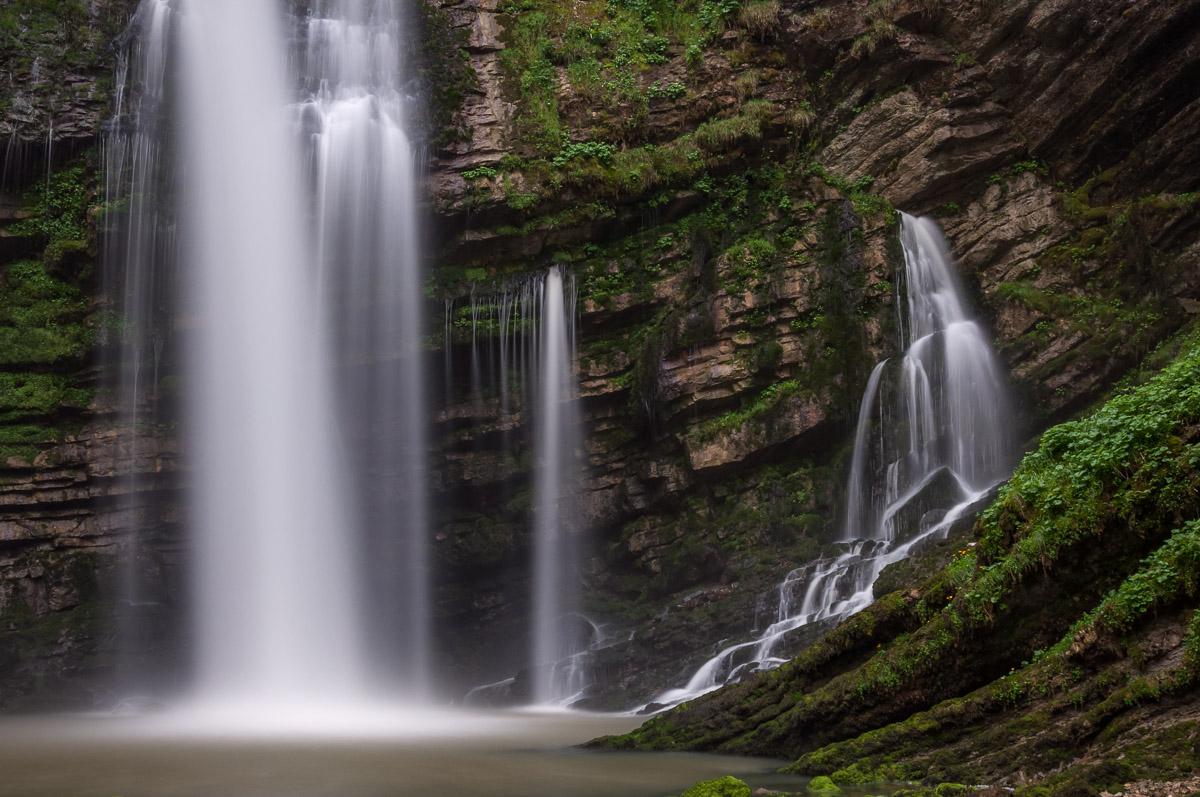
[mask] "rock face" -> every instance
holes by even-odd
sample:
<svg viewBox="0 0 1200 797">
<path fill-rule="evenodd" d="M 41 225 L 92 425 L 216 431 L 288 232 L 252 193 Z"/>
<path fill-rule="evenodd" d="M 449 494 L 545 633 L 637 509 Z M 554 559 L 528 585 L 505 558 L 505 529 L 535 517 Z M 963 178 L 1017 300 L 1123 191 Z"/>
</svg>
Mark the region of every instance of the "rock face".
<svg viewBox="0 0 1200 797">
<path fill-rule="evenodd" d="M 447 675 L 463 689 L 511 675 L 521 667 L 528 610 L 529 417 L 519 402 L 501 402 L 491 327 L 471 328 L 471 302 L 551 263 L 569 263 L 579 282 L 579 368 L 589 467 L 582 498 L 591 544 L 586 590 L 588 612 L 624 641 L 603 652 L 595 705 L 628 707 L 681 680 L 719 643 L 773 612 L 773 586 L 790 568 L 820 553 L 837 535 L 850 428 L 869 368 L 892 349 L 899 250 L 891 207 L 937 215 L 1024 399 L 1030 434 L 1094 401 L 1110 383 L 1200 308 L 1200 228 L 1194 194 L 1200 143 L 1196 87 L 1200 2 L 913 0 L 756 3 L 713 18 L 682 4 L 674 28 L 618 4 L 436 0 L 427 4 L 426 41 L 457 42 L 471 80 L 430 66 L 431 91 L 456 100 L 433 148 L 429 176 L 434 324 L 450 308 L 429 366 L 450 375 L 434 400 L 437 611 Z M 147 572 L 174 586 L 181 546 L 170 427 L 156 430 L 155 455 L 139 458 L 148 494 L 126 502 L 103 445 L 114 426 L 100 399 L 55 427 L 0 476 L 19 485 L 0 534 L 0 626 L 19 639 L 50 619 L 63 624 L 38 659 L 0 667 L 0 685 L 33 683 L 38 672 L 85 676 L 110 666 L 115 632 L 94 623 L 115 594 L 79 574 L 112 572 L 137 511 L 154 518 Z M 57 164 L 95 140 L 115 51 L 109 49 L 132 3 L 108 0 L 89 4 L 89 46 L 76 49 L 25 11 L 24 43 L 37 36 L 40 69 L 73 76 L 52 81 L 21 56 L 5 56 L 0 116 L 20 140 L 64 142 Z M 13 195 L 10 223 L 0 228 L 1 267 L 39 257 L 45 239 L 12 230 L 31 203 Z M 54 366 L 86 389 L 101 380 L 83 355 Z M 162 600 L 164 627 L 183 605 L 169 585 Z M 62 275 L 85 292 L 96 288 L 85 270 Z"/>
<path fill-rule="evenodd" d="M 736 13 L 700 45 L 674 41 L 634 70 L 642 92 L 606 93 L 587 78 L 588 70 L 608 70 L 610 50 L 578 52 L 573 30 L 610 24 L 606 14 L 540 3 L 500 17 L 501 71 L 480 70 L 481 91 L 510 100 L 503 147 L 462 145 L 435 161 L 435 202 L 442 221 L 442 289 L 452 297 L 547 262 L 572 262 L 582 277 L 581 366 L 592 469 L 588 501 L 598 553 L 591 592 L 596 613 L 637 631 L 614 655 L 605 677 L 630 687 L 626 701 L 648 697 L 645 681 L 678 682 L 727 635 L 742 632 L 782 573 L 829 541 L 836 525 L 846 439 L 867 367 L 889 350 L 896 253 L 886 205 L 937 215 L 1019 388 L 1030 434 L 1095 400 L 1111 382 L 1195 312 L 1198 293 L 1196 183 L 1186 168 L 1200 145 L 1189 120 L 1196 111 L 1197 4 L 1023 2 L 784 3 L 768 31 L 755 30 Z M 496 612 L 520 602 L 510 591 L 491 602 Z M 476 176 L 464 167 L 479 162 L 493 169 Z M 615 142 L 610 156 L 594 143 Z"/>
<path fill-rule="evenodd" d="M 0 13 L 0 51 L 6 54 L 0 62 L 0 139 L 7 139 L 8 148 L 2 170 L 21 173 L 27 166 L 45 173 L 46 157 L 54 157 L 54 147 L 66 153 L 93 143 L 102 120 L 109 115 L 116 42 L 137 5 L 137 0 L 93 0 L 89 2 L 9 3 Z"/>
<path fill-rule="evenodd" d="M 1096 410 L 1046 431 L 1038 449 L 1024 460 L 944 567 L 931 569 L 914 587 L 899 589 L 835 629 L 792 661 L 773 671 L 683 705 L 626 736 L 599 743 L 619 748 L 720 750 L 795 759 L 788 771 L 853 784 L 893 781 L 923 782 L 941 795 L 955 783 L 987 784 L 1049 795 L 1117 792 L 1127 782 L 1151 778 L 1169 782 L 1193 774 L 1198 761 L 1195 743 L 1200 702 L 1200 618 L 1194 586 L 1200 571 L 1200 332 L 1194 324 L 1131 375 L 1126 388 Z"/>
<path fill-rule="evenodd" d="M 119 592 L 120 567 L 139 568 L 141 577 L 159 584 L 158 606 L 140 618 L 150 622 L 138 632 L 154 640 L 165 661 L 177 659 L 180 630 L 175 623 L 182 608 L 181 538 L 174 477 L 176 454 L 167 443 L 142 442 L 135 462 L 118 445 L 118 429 L 101 418 L 81 431 L 47 447 L 30 461 L 10 456 L 0 476 L 0 609 L 5 621 L 0 627 L 0 680 L 5 708 L 77 707 L 108 702 L 119 672 L 143 671 L 141 662 L 119 660 L 116 650 L 129 609 Z M 144 544 L 158 555 L 135 557 L 128 540 L 132 528 L 146 528 Z M 125 474 L 135 468 L 144 474 L 137 494 L 129 494 Z"/>
</svg>

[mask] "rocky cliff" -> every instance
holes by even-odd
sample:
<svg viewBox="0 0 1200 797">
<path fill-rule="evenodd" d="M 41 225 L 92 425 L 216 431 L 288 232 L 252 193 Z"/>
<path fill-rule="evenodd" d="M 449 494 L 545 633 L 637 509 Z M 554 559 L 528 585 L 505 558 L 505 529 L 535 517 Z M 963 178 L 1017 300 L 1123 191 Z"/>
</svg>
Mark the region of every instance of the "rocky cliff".
<svg viewBox="0 0 1200 797">
<path fill-rule="evenodd" d="M 1029 434 L 1086 406 L 1198 308 L 1197 221 L 1190 164 L 1196 159 L 1196 3 L 905 2 L 561 3 L 547 1 L 444 4 L 463 34 L 477 78 L 459 118 L 465 134 L 442 149 L 431 180 L 442 242 L 437 280 L 444 295 L 459 298 L 552 261 L 571 263 L 581 280 L 581 359 L 591 467 L 588 494 L 596 554 L 590 591 L 594 613 L 636 633 L 611 651 L 605 690 L 628 704 L 686 676 L 724 638 L 744 632 L 769 606 L 771 585 L 830 541 L 840 508 L 847 438 L 867 369 L 890 349 L 897 253 L 891 207 L 939 217 L 1023 397 Z M 506 551 L 523 551 L 518 514 L 492 489 L 520 469 L 480 438 L 445 455 L 471 475 L 482 510 L 462 522 L 479 533 L 502 527 Z M 489 612 L 520 611 L 519 596 L 496 586 Z M 448 417 L 496 420 L 450 395 Z"/>
<path fill-rule="evenodd" d="M 874 2 L 442 0 L 425 5 L 423 81 L 430 94 L 431 366 L 450 374 L 435 400 L 438 609 L 451 676 L 463 688 L 509 675 L 520 663 L 527 614 L 529 454 L 521 405 L 500 401 L 498 378 L 470 374 L 495 346 L 487 296 L 555 262 L 570 266 L 579 284 L 581 385 L 587 433 L 588 611 L 622 640 L 604 651 L 596 705 L 628 706 L 685 677 L 721 640 L 747 631 L 783 574 L 821 551 L 836 534 L 851 423 L 869 367 L 891 351 L 898 249 L 893 208 L 938 216 L 1022 395 L 1029 436 L 1087 406 L 1200 307 L 1195 181 L 1199 2 L 919 0 Z M 21 385 L 0 394 L 6 459 L 0 555 L 0 627 L 22 643 L 0 667 L 0 704 L 111 668 L 113 591 L 104 587 L 137 516 L 154 531 L 138 567 L 171 586 L 181 556 L 171 428 L 157 426 L 146 449 L 113 452 L 116 422 L 99 385 L 106 317 L 95 270 L 96 141 L 121 28 L 131 5 L 113 0 L 46 16 L 38 2 L 0 13 L 0 28 L 22 44 L 6 50 L 4 118 L 16 141 L 74 143 L 29 153 L 13 175 L 0 242 L 6 285 L 27 284 L 35 295 L 0 319 L 25 341 L 33 328 L 75 335 L 45 360 L 23 356 L 0 366 L 16 378 L 52 374 L 60 391 L 31 402 Z M 47 165 L 77 191 L 56 211 L 39 181 Z M 179 617 L 182 603 L 174 586 L 161 597 L 163 618 Z M 142 478 L 133 497 L 117 476 L 132 459 Z M 78 226 L 65 230 L 30 221 L 65 217 Z"/>
</svg>

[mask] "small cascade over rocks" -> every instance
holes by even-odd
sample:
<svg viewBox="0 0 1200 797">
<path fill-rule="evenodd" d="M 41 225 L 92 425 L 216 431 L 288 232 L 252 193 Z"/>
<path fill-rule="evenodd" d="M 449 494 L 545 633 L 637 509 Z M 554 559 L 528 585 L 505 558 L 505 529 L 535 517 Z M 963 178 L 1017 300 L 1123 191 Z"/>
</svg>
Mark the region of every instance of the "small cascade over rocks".
<svg viewBox="0 0 1200 797">
<path fill-rule="evenodd" d="M 691 699 L 755 671 L 778 666 L 792 654 L 796 637 L 862 610 L 874 600 L 873 585 L 884 568 L 909 556 L 921 546 L 944 538 L 957 522 L 969 516 L 1009 473 L 1015 456 L 1014 419 L 1004 372 L 982 329 L 969 315 L 947 245 L 935 222 L 901 213 L 900 235 L 905 265 L 896 302 L 902 355 L 876 364 L 868 380 L 858 414 L 842 537 L 824 556 L 791 571 L 778 587 L 776 619 L 752 639 L 727 646 L 703 664 L 683 687 L 664 691 L 647 708 L 658 709 Z"/>
</svg>

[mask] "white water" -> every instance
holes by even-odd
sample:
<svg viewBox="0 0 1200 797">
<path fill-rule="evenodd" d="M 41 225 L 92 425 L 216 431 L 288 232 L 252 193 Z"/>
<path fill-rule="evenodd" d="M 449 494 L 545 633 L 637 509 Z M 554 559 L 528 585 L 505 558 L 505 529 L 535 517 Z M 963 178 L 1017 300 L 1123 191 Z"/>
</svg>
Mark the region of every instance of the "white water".
<svg viewBox="0 0 1200 797">
<path fill-rule="evenodd" d="M 494 292 L 471 290 L 468 305 L 458 308 L 448 301 L 443 328 L 448 350 L 458 328 L 465 339 L 469 330 L 469 401 L 480 411 L 485 397 L 497 390 L 500 418 L 507 448 L 520 449 L 522 441 L 510 438 L 516 421 L 525 418 L 532 453 L 532 550 L 528 649 L 518 674 L 474 687 L 463 698 L 467 705 L 507 705 L 527 699 L 540 706 L 569 706 L 583 698 L 592 682 L 592 654 L 611 641 L 603 628 L 579 611 L 582 526 L 579 519 L 578 491 L 582 475 L 582 428 L 578 408 L 575 344 L 575 287 L 573 275 L 557 265 L 543 273 L 515 281 Z M 453 361 L 446 359 L 447 394 L 452 391 Z M 493 678 L 503 669 L 486 671 Z"/>
<path fill-rule="evenodd" d="M 570 702 L 586 687 L 586 668 L 581 658 L 587 646 L 578 629 L 578 547 L 576 494 L 581 473 L 578 459 L 582 443 L 576 404 L 574 334 L 574 285 L 566 286 L 562 267 L 552 267 L 546 275 L 543 290 L 535 438 L 536 450 L 534 497 L 534 542 L 532 644 L 533 699 L 540 704 Z"/>
<path fill-rule="evenodd" d="M 794 632 L 817 623 L 837 621 L 864 608 L 874 600 L 873 585 L 884 568 L 909 556 L 917 547 L 941 539 L 1007 475 L 1013 461 L 1015 428 L 1003 370 L 981 327 L 969 317 L 946 242 L 933 220 L 901 214 L 901 241 L 905 257 L 904 298 L 897 297 L 903 354 L 898 364 L 885 359 L 870 374 L 859 412 L 849 479 L 843 538 L 829 555 L 792 570 L 778 588 L 776 620 L 753 639 L 724 647 L 695 672 L 684 687 L 664 691 L 652 703 L 671 706 L 715 689 L 750 672 L 777 666 L 785 660 L 778 651 Z"/>
<path fill-rule="evenodd" d="M 105 170 L 105 207 L 109 209 L 104 240 L 105 294 L 111 301 L 110 314 L 121 322 L 107 324 L 104 333 L 108 347 L 118 421 L 113 447 L 114 463 L 133 463 L 121 474 L 120 507 L 127 518 L 138 518 L 122 546 L 118 622 L 121 679 L 124 690 L 145 689 L 154 669 L 150 664 L 152 650 L 163 647 L 163 640 L 154 638 L 155 618 L 147 574 L 146 536 L 150 531 L 146 494 L 151 487 L 141 475 L 145 458 L 150 456 L 142 430 L 145 424 L 157 420 L 159 368 L 168 340 L 167 297 L 171 291 L 170 277 L 158 264 L 174 262 L 175 224 L 166 196 L 170 181 L 170 159 L 162 155 L 167 113 L 166 81 L 171 13 L 168 0 L 149 0 L 141 5 L 130 26 L 132 44 L 118 58 L 113 115 L 106 125 L 103 143 Z"/>
<path fill-rule="evenodd" d="M 365 686 L 364 632 L 351 545 L 345 543 L 350 507 L 340 465 L 330 391 L 327 343 L 319 316 L 315 270 L 308 253 L 300 153 L 287 111 L 294 89 L 288 74 L 283 22 L 273 4 L 226 0 L 188 0 L 180 10 L 181 105 L 185 292 L 195 327 L 189 332 L 187 425 L 194 484 L 189 496 L 195 552 L 195 634 L 198 701 L 243 706 L 356 701 Z"/>
<path fill-rule="evenodd" d="M 134 529 L 123 551 L 121 634 L 127 692 L 143 690 L 145 654 L 157 646 L 145 571 L 162 557 L 142 540 L 152 530 L 141 493 L 148 463 L 141 430 L 152 417 L 170 328 L 183 328 L 186 395 L 184 409 L 193 616 L 194 714 L 260 706 L 353 707 L 367 695 L 423 699 L 429 696 L 428 522 L 420 264 L 416 187 L 421 163 L 405 129 L 412 100 L 403 90 L 403 6 L 387 2 L 316 1 L 302 19 L 284 19 L 281 6 L 227 0 L 142 0 L 118 68 L 116 108 L 105 139 L 106 198 L 114 216 L 106 241 L 106 286 L 117 322 L 110 333 L 121 427 L 115 453 L 133 466 L 124 475 L 124 505 Z"/>
<path fill-rule="evenodd" d="M 343 543 L 361 550 L 362 586 L 372 610 L 369 625 L 374 678 L 382 686 L 418 699 L 429 695 L 430 667 L 426 397 L 422 341 L 422 275 L 417 214 L 418 155 L 405 129 L 413 101 L 404 91 L 402 5 L 381 0 L 319 0 L 305 21 L 305 44 L 301 72 L 305 97 L 297 112 L 308 153 L 314 217 L 312 247 L 318 254 L 318 284 L 313 313 L 330 321 L 342 371 L 337 375 L 340 421 L 353 440 L 352 473 L 359 492 L 355 500 L 357 532 Z"/>
</svg>

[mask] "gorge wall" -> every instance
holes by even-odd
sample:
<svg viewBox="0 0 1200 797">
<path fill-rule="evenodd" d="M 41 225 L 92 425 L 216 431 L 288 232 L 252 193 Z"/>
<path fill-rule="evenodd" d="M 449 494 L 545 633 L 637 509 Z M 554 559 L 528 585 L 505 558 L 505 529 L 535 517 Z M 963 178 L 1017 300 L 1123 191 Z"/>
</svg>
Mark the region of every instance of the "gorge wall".
<svg viewBox="0 0 1200 797">
<path fill-rule="evenodd" d="M 487 295 L 556 262 L 573 268 L 580 288 L 580 364 L 589 471 L 583 493 L 592 542 L 585 596 L 587 613 L 612 629 L 594 705 L 627 708 L 680 681 L 724 638 L 745 632 L 783 574 L 837 537 L 852 423 L 870 366 L 889 353 L 899 252 L 893 207 L 938 217 L 1023 398 L 1028 437 L 1086 407 L 1200 308 L 1200 253 L 1195 174 L 1200 156 L 1200 2 L 917 0 L 656 3 L 649 0 L 467 0 L 427 4 L 423 32 L 430 105 L 431 318 L 448 310 L 444 331 L 431 330 L 430 373 L 450 374 L 433 398 L 437 609 L 444 660 L 462 689 L 513 674 L 528 613 L 528 459 L 521 406 L 502 408 L 494 378 L 471 381 L 472 362 L 487 363 L 496 329 Z M 120 496 L 128 452 L 114 451 L 115 421 L 101 379 L 114 321 L 99 293 L 97 139 L 110 97 L 116 41 L 132 2 L 24 2 L 0 13 L 0 135 L 9 134 L 0 216 L 0 457 L 0 706 L 104 700 L 92 690 L 115 665 L 110 579 L 121 544 L 137 524 L 153 531 L 142 566 L 165 586 L 158 613 L 166 647 L 183 609 L 175 431 L 163 423 L 138 461 L 140 495 Z M 878 594 L 915 583 L 954 555 L 953 540 L 928 559 L 886 574 Z M 176 382 L 167 364 L 158 399 L 168 405 Z"/>
</svg>

